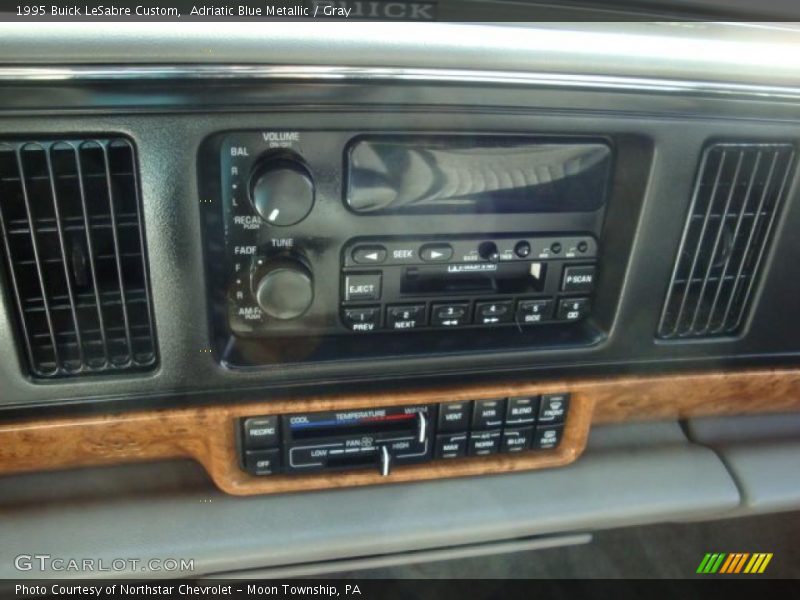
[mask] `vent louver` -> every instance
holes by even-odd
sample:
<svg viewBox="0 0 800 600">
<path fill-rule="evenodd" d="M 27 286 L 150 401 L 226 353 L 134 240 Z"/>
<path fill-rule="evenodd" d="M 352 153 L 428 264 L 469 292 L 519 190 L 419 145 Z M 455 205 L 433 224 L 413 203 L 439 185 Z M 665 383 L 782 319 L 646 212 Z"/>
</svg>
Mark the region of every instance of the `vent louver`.
<svg viewBox="0 0 800 600">
<path fill-rule="evenodd" d="M 744 322 L 761 265 L 772 237 L 773 229 L 783 201 L 794 159 L 794 148 L 788 144 L 734 144 L 720 143 L 706 148 L 702 159 L 687 220 L 657 332 L 660 338 L 677 339 L 736 335 Z"/>
<path fill-rule="evenodd" d="M 157 362 L 134 147 L 126 140 L 117 138 L 68 141 L 0 142 L 0 229 L 7 266 L 7 282 L 16 304 L 23 348 L 33 376 L 51 378 L 153 368 Z"/>
</svg>

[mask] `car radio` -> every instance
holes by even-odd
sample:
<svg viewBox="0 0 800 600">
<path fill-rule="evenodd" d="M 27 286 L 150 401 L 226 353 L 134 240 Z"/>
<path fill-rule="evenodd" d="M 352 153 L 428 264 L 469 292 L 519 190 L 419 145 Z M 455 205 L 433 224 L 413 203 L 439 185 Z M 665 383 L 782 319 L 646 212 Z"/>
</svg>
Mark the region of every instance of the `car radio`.
<svg viewBox="0 0 800 600">
<path fill-rule="evenodd" d="M 220 141 L 227 321 L 231 334 L 241 339 L 346 336 L 432 332 L 553 325 L 567 326 L 586 317 L 591 311 L 592 295 L 600 270 L 598 241 L 605 210 L 613 149 L 606 139 L 508 134 L 422 134 L 271 130 L 226 133 Z"/>
</svg>

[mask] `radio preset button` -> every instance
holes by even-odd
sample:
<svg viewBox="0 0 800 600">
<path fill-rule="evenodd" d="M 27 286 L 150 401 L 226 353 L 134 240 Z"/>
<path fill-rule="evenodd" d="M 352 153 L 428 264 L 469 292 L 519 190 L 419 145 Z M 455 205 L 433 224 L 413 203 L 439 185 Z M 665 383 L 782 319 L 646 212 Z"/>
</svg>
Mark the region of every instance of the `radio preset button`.
<svg viewBox="0 0 800 600">
<path fill-rule="evenodd" d="M 563 277 L 561 289 L 565 292 L 589 292 L 593 289 L 596 269 L 595 265 L 586 265 L 582 266 L 569 266 L 565 267 Z"/>
<path fill-rule="evenodd" d="M 497 453 L 499 451 L 501 439 L 501 432 L 498 430 L 494 431 L 472 432 L 470 435 L 469 454 L 475 456 L 483 456 Z"/>
<path fill-rule="evenodd" d="M 248 451 L 245 452 L 245 457 L 244 461 L 246 470 L 253 475 L 269 475 L 275 473 L 280 469 L 281 463 L 280 448 L 272 448 L 272 449 Z"/>
<path fill-rule="evenodd" d="M 557 447 L 561 440 L 563 432 L 563 426 L 540 426 L 536 428 L 532 444 L 533 449 L 551 449 Z"/>
<path fill-rule="evenodd" d="M 360 264 L 379 264 L 384 262 L 387 257 L 387 251 L 385 247 L 381 246 L 358 246 L 352 250 L 351 256 L 354 262 Z"/>
<path fill-rule="evenodd" d="M 473 429 L 485 429 L 498 428 L 502 426 L 505 417 L 506 405 L 506 399 L 493 399 L 491 400 L 485 400 L 475 401 L 473 413 Z"/>
<path fill-rule="evenodd" d="M 550 394 L 542 395 L 539 413 L 539 424 L 560 424 L 564 422 L 569 405 L 570 395 L 565 392 L 560 394 Z"/>
<path fill-rule="evenodd" d="M 436 439 L 435 454 L 435 458 L 457 458 L 466 456 L 467 452 L 467 441 L 468 435 L 465 431 L 461 433 L 447 434 L 438 435 Z"/>
<path fill-rule="evenodd" d="M 439 409 L 438 426 L 438 430 L 444 432 L 463 431 L 469 429 L 471 403 L 468 401 L 454 402 L 440 404 Z"/>
<path fill-rule="evenodd" d="M 517 311 L 517 323 L 526 324 L 538 323 L 550 320 L 553 310 L 553 299 L 537 299 L 535 300 L 527 300 L 519 301 Z"/>
<path fill-rule="evenodd" d="M 513 397 L 508 399 L 505 425 L 519 427 L 533 424 L 539 411 L 539 396 L 527 396 L 525 397 Z"/>
<path fill-rule="evenodd" d="M 345 325 L 354 332 L 371 332 L 378 328 L 380 320 L 380 306 L 372 306 L 370 307 L 361 307 L 345 308 L 342 315 Z"/>
<path fill-rule="evenodd" d="M 570 321 L 577 321 L 587 317 L 590 309 L 590 303 L 589 298 L 573 298 L 571 299 L 561 299 L 558 306 L 557 317 L 559 320 Z"/>
<path fill-rule="evenodd" d="M 382 273 L 369 273 L 367 274 L 351 274 L 345 276 L 345 301 L 379 300 L 381 295 L 381 289 Z"/>
<path fill-rule="evenodd" d="M 448 244 L 428 244 L 421 247 L 419 253 L 421 260 L 428 262 L 445 262 L 450 260 L 453 255 L 453 248 Z"/>
<path fill-rule="evenodd" d="M 244 445 L 248 449 L 259 449 L 277 446 L 279 442 L 278 421 L 277 416 L 246 418 L 243 424 Z"/>
<path fill-rule="evenodd" d="M 521 428 L 504 429 L 502 438 L 501 451 L 507 453 L 511 453 L 518 452 L 529 449 L 533 436 L 533 427 Z"/>
<path fill-rule="evenodd" d="M 455 327 L 467 324 L 469 320 L 469 303 L 450 303 L 448 304 L 433 304 L 431 312 L 431 325 L 437 327 Z"/>
<path fill-rule="evenodd" d="M 425 325 L 425 304 L 417 304 L 415 305 L 396 305 L 387 307 L 386 326 L 390 329 L 400 330 L 409 329 L 414 329 Z"/>
<path fill-rule="evenodd" d="M 512 301 L 500 301 L 498 302 L 486 302 L 476 303 L 475 316 L 475 323 L 480 324 L 494 324 L 511 322 L 513 319 L 513 305 Z"/>
</svg>

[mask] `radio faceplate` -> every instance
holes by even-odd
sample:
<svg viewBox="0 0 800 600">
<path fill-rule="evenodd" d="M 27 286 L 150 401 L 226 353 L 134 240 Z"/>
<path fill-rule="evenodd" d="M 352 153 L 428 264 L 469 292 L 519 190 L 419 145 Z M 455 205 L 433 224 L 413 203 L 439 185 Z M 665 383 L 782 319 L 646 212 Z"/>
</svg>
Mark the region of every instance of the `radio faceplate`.
<svg viewBox="0 0 800 600">
<path fill-rule="evenodd" d="M 612 147 L 608 138 L 547 135 L 443 132 L 408 135 L 396 132 L 263 130 L 219 134 L 208 142 L 220 158 L 218 179 L 222 210 L 206 207 L 215 327 L 223 364 L 237 366 L 465 351 L 597 344 L 605 334 L 590 319 L 597 282 L 602 282 L 601 237 L 610 182 Z"/>
<path fill-rule="evenodd" d="M 602 221 L 610 161 L 610 146 L 599 140 L 488 134 L 484 135 L 368 136 L 354 132 L 261 131 L 227 134 L 220 145 L 227 281 L 227 319 L 232 334 L 244 338 L 328 335 L 514 325 L 579 321 L 588 314 L 596 276 L 597 234 Z M 370 195 L 387 202 L 369 210 Z"/>
<path fill-rule="evenodd" d="M 420 240 L 406 240 L 393 238 L 359 239 L 345 245 L 342 258 L 341 317 L 343 326 L 354 333 L 367 333 L 380 330 L 401 332 L 426 328 L 450 329 L 474 326 L 533 325 L 555 322 L 572 322 L 586 318 L 590 309 L 590 296 L 595 284 L 597 244 L 591 236 L 515 236 L 505 236 Z"/>
</svg>

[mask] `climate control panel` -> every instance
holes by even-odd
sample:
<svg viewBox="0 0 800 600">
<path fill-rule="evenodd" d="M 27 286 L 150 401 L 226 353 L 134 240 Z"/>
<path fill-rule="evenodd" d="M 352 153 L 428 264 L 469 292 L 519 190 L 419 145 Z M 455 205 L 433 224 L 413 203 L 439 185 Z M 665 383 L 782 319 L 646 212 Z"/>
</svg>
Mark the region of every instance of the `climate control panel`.
<svg viewBox="0 0 800 600">
<path fill-rule="evenodd" d="M 566 393 L 549 394 L 368 409 L 257 416 L 240 419 L 239 430 L 242 468 L 253 475 L 298 474 L 354 469 L 376 469 L 386 477 L 395 466 L 424 462 L 554 449 L 560 444 L 570 404 L 570 395 Z"/>
</svg>

